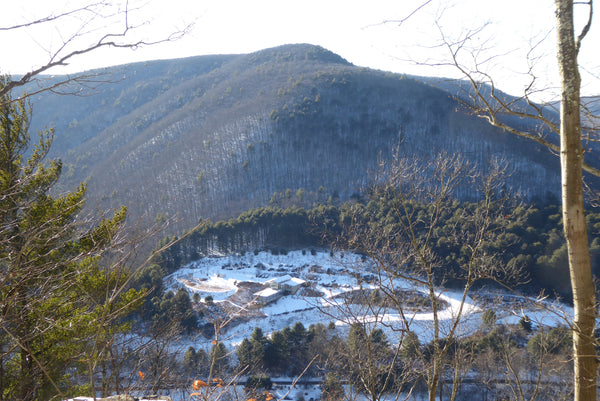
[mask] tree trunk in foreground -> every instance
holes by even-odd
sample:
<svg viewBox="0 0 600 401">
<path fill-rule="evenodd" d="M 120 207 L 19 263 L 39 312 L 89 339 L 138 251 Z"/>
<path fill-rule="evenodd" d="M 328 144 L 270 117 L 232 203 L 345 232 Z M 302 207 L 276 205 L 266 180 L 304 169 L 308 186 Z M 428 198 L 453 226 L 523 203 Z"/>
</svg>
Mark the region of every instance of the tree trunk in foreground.
<svg viewBox="0 0 600 401">
<path fill-rule="evenodd" d="M 580 102 L 580 79 L 577 62 L 578 50 L 575 37 L 573 18 L 573 0 L 556 0 L 556 10 L 558 43 L 557 56 L 561 81 L 561 109 L 560 113 L 562 204 L 564 230 L 568 248 L 568 257 L 574 305 L 573 338 L 574 366 L 574 400 L 579 401 L 595 401 L 597 388 L 596 376 L 597 366 L 594 338 L 596 311 L 595 291 L 592 278 L 588 239 L 584 212 L 583 195 L 582 166 L 584 155 L 581 139 Z"/>
</svg>

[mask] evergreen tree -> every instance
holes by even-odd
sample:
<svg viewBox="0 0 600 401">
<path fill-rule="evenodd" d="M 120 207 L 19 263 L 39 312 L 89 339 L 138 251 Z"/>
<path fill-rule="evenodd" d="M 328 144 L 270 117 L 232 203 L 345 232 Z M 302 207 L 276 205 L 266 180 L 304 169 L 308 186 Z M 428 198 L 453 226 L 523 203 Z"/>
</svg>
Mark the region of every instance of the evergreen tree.
<svg viewBox="0 0 600 401">
<path fill-rule="evenodd" d="M 166 326 L 176 324 L 184 331 L 190 333 L 197 328 L 198 322 L 197 313 L 195 312 L 189 295 L 185 289 L 181 288 L 175 294 L 171 291 L 163 293 L 161 297 L 158 296 L 154 297 L 147 307 L 151 309 L 152 323 L 152 330 L 159 332 Z"/>
<path fill-rule="evenodd" d="M 210 361 L 211 365 L 211 373 L 214 375 L 220 375 L 226 372 L 229 364 L 229 358 L 228 351 L 225 345 L 221 342 L 217 343 L 218 344 L 213 345 L 210 351 L 209 356 Z"/>
<path fill-rule="evenodd" d="M 341 383 L 338 378 L 334 373 L 331 372 L 327 374 L 326 379 L 321 385 L 322 395 L 322 399 L 325 401 L 339 401 L 344 399 L 345 394 Z"/>
<path fill-rule="evenodd" d="M 254 374 L 263 373 L 266 367 L 266 351 L 270 346 L 269 340 L 264 335 L 262 329 L 256 327 L 251 336 L 250 340 L 244 339 L 236 351 L 241 368 L 245 370 L 245 373 Z"/>
<path fill-rule="evenodd" d="M 403 358 L 410 359 L 417 359 L 420 354 L 419 347 L 420 349 L 420 341 L 416 333 L 412 331 L 408 331 L 405 336 L 403 340 L 401 345 L 400 354 Z"/>
<path fill-rule="evenodd" d="M 209 373 L 209 363 L 208 356 L 204 350 L 200 349 L 197 350 L 193 348 L 195 347 L 189 346 L 184 355 L 183 362 L 183 370 L 188 378 L 196 378 L 200 376 L 203 376 Z"/>
<path fill-rule="evenodd" d="M 493 329 L 496 324 L 497 318 L 496 312 L 492 309 L 487 309 L 483 312 L 482 317 L 482 322 L 484 327 L 488 330 L 489 330 Z"/>
<path fill-rule="evenodd" d="M 286 336 L 281 331 L 277 331 L 272 334 L 269 342 L 265 350 L 265 363 L 267 367 L 276 372 L 280 373 L 284 372 L 287 367 L 287 362 L 290 354 L 288 341 Z"/>
<path fill-rule="evenodd" d="M 305 369 L 310 359 L 307 357 L 307 330 L 301 322 L 297 322 L 292 326 L 291 330 L 284 330 L 284 335 L 287 335 L 287 341 L 289 345 L 289 349 L 290 355 L 289 364 L 292 374 L 299 374 Z"/>
<path fill-rule="evenodd" d="M 246 338 L 244 338 L 236 350 L 236 354 L 238 358 L 240 369 L 245 373 L 246 373 L 252 370 L 252 345 L 250 341 Z"/>
<path fill-rule="evenodd" d="M 347 340 L 347 353 L 345 356 L 351 381 L 360 387 L 363 392 L 368 395 L 370 399 L 374 401 L 380 399 L 382 394 L 389 390 L 394 382 L 394 356 L 389 346 L 385 335 L 381 329 L 372 329 L 369 333 L 361 323 L 353 323 L 350 328 Z"/>
<path fill-rule="evenodd" d="M 189 346 L 184 355 L 183 362 L 183 368 L 185 373 L 189 375 L 193 374 L 195 370 L 196 366 L 196 352 L 194 348 L 195 347 Z"/>
<path fill-rule="evenodd" d="M 255 329 L 253 332 L 251 336 L 251 341 L 259 343 L 263 345 L 267 342 L 267 340 L 261 328 L 259 327 L 255 327 Z"/>
<path fill-rule="evenodd" d="M 180 288 L 175 295 L 173 301 L 173 315 L 174 319 L 181 322 L 182 327 L 188 332 L 190 332 L 197 327 L 197 318 L 196 313 L 193 309 L 191 300 L 188 293 L 184 288 Z"/>
<path fill-rule="evenodd" d="M 91 277 L 98 272 L 99 257 L 109 247 L 125 219 L 125 209 L 116 211 L 113 218 L 101 221 L 91 228 L 77 225 L 76 218 L 83 205 L 86 188 L 82 183 L 75 191 L 59 195 L 49 195 L 60 176 L 62 165 L 58 160 L 45 161 L 52 142 L 53 132 L 48 130 L 39 133 L 37 142 L 32 146 L 28 130 L 32 107 L 24 100 L 13 100 L 8 92 L 0 100 L 0 341 L 8 351 L 2 356 L 11 372 L 0 369 L 3 397 L 23 400 L 48 399 L 57 394 L 63 395 L 74 387 L 65 373 L 77 361 L 88 341 L 86 334 L 103 318 L 117 319 L 120 314 L 105 308 L 119 296 L 104 297 L 100 304 L 90 305 L 91 297 L 82 297 L 82 292 L 91 290 L 77 287 L 83 277 Z M 8 77 L 0 77 L 0 89 L 8 83 Z"/>
</svg>

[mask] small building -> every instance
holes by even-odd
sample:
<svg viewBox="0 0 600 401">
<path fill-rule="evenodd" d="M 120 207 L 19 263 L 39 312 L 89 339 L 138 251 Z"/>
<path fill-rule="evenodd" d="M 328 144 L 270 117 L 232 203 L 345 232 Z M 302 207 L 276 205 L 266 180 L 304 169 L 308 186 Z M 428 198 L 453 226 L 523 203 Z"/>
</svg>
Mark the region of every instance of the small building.
<svg viewBox="0 0 600 401">
<path fill-rule="evenodd" d="M 253 294 L 255 298 L 254 302 L 258 304 L 266 305 L 277 300 L 282 296 L 281 292 L 275 289 L 271 288 L 266 288 Z"/>
<path fill-rule="evenodd" d="M 284 291 L 288 291 L 294 295 L 298 290 L 300 288 L 306 284 L 305 280 L 287 275 L 283 276 L 277 277 L 267 281 L 264 284 L 269 287 L 276 290 Z"/>
</svg>

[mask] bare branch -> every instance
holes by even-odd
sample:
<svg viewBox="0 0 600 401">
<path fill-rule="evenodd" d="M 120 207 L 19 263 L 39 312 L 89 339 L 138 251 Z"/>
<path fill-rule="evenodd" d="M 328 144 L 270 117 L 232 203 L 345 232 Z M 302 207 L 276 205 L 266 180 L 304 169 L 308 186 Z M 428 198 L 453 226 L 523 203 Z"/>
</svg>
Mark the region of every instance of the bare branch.
<svg viewBox="0 0 600 401">
<path fill-rule="evenodd" d="M 24 86 L 33 81 L 35 77 L 44 74 L 57 67 L 69 65 L 76 58 L 105 48 L 124 49 L 130 49 L 134 50 L 141 47 L 151 46 L 180 39 L 192 29 L 193 24 L 189 24 L 182 29 L 177 30 L 164 37 L 150 40 L 146 39 L 129 39 L 134 32 L 146 24 L 133 25 L 130 21 L 130 13 L 138 9 L 131 8 L 127 0 L 125 9 L 109 14 L 102 14 L 103 7 L 111 5 L 104 1 L 100 1 L 59 14 L 50 16 L 33 21 L 0 29 L 5 31 L 18 29 L 50 22 L 57 22 L 67 17 L 77 16 L 83 14 L 90 14 L 92 18 L 84 19 L 79 29 L 68 37 L 62 39 L 62 44 L 56 49 L 50 52 L 48 61 L 40 66 L 33 69 L 16 79 L 10 79 L 0 90 L 0 99 L 16 88 Z M 87 28 L 93 20 L 100 18 L 106 19 L 116 17 L 122 18 L 121 28 L 116 28 L 103 33 L 96 39 L 87 44 L 78 45 L 76 42 L 106 28 L 88 30 Z M 30 96 L 41 92 L 54 90 L 67 83 L 88 81 L 92 74 L 80 74 L 68 76 L 63 80 L 27 92 L 24 96 Z"/>
<path fill-rule="evenodd" d="M 583 4 L 587 4 L 589 6 L 589 10 L 588 19 L 586 24 L 579 35 L 576 40 L 576 53 L 579 53 L 582 41 L 590 30 L 592 21 L 593 13 L 593 0 L 589 0 L 587 3 L 583 3 Z"/>
<path fill-rule="evenodd" d="M 537 132 L 518 129 L 503 122 L 501 116 L 510 115 L 539 122 L 551 132 L 558 136 L 560 129 L 559 125 L 545 115 L 545 107 L 532 101 L 530 97 L 536 77 L 532 72 L 532 63 L 529 64 L 530 83 L 524 88 L 523 96 L 511 99 L 497 90 L 494 80 L 490 74 L 482 70 L 480 66 L 487 63 L 491 58 L 481 61 L 477 60 L 477 51 L 467 49 L 466 44 L 476 33 L 480 33 L 483 28 L 468 31 L 459 39 L 454 41 L 447 38 L 441 26 L 436 22 L 441 40 L 449 55 L 449 61 L 437 64 L 455 67 L 467 81 L 471 90 L 464 90 L 464 97 L 454 96 L 458 101 L 475 115 L 486 120 L 491 124 L 507 132 L 533 141 L 545 147 L 558 155 L 560 151 L 560 147 L 557 143 L 545 138 L 541 131 Z M 583 170 L 596 177 L 600 177 L 600 168 L 595 167 L 583 160 Z M 598 140 L 589 135 L 598 131 L 593 123 L 583 129 L 586 134 L 585 140 L 590 142 Z M 471 56 L 473 67 L 469 68 L 459 59 L 460 54 L 465 51 Z M 533 44 L 527 55 L 529 61 L 533 51 L 549 35 L 545 35 L 537 42 Z M 583 39 L 588 30 L 584 29 L 579 38 Z M 592 114 L 590 113 L 589 122 L 593 119 Z"/>
<path fill-rule="evenodd" d="M 100 2 L 89 4 L 83 7 L 77 8 L 57 14 L 50 15 L 42 18 L 31 21 L 26 22 L 19 24 L 4 27 L 0 26 L 0 31 L 9 31 L 46 23 L 56 21 L 65 17 L 75 15 L 85 11 L 86 12 L 94 12 L 93 9 L 97 7 L 107 5 L 107 3 L 101 0 Z"/>
<path fill-rule="evenodd" d="M 431 0 L 427 0 L 421 4 L 407 15 L 407 16 L 401 19 L 397 20 L 387 20 L 383 21 L 383 24 L 390 23 L 394 23 L 400 25 L 408 20 L 420 10 L 433 1 Z"/>
</svg>

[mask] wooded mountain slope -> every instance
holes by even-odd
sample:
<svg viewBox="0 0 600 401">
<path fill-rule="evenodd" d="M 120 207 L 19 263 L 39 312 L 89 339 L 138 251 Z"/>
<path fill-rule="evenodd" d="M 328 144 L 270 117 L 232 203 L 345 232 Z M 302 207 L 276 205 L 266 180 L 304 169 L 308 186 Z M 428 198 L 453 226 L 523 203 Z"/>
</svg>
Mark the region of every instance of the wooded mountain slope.
<svg viewBox="0 0 600 401">
<path fill-rule="evenodd" d="M 65 166 L 60 186 L 70 189 L 83 180 L 88 184 L 87 209 L 103 210 L 125 204 L 132 217 L 152 221 L 158 216 L 180 216 L 176 230 L 192 227 L 200 218 L 222 219 L 234 216 L 244 210 L 266 204 L 274 192 L 302 198 L 304 202 L 323 201 L 332 195 L 347 198 L 358 192 L 367 179 L 369 168 L 374 167 L 380 154 L 385 158 L 397 144 L 402 154 L 428 158 L 440 151 L 463 153 L 468 160 L 484 165 L 494 156 L 508 159 L 514 172 L 506 186 L 531 196 L 545 197 L 549 192 L 558 193 L 560 189 L 558 159 L 534 144 L 501 132 L 465 111 L 449 92 L 431 85 L 423 79 L 357 67 L 321 47 L 303 44 L 282 46 L 245 55 L 207 56 L 132 64 L 108 69 L 100 80 L 111 81 L 86 88 L 70 88 L 82 96 L 58 96 L 49 92 L 34 98 L 34 117 L 32 128 L 51 126 L 56 128 L 53 156 L 62 158 Z"/>
</svg>

